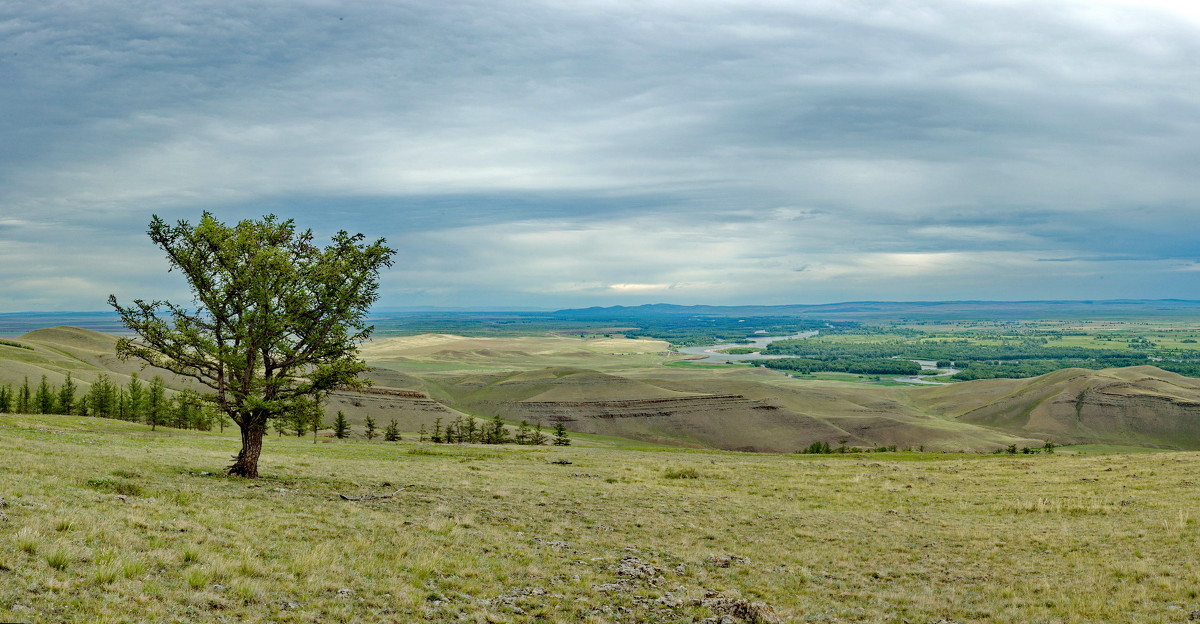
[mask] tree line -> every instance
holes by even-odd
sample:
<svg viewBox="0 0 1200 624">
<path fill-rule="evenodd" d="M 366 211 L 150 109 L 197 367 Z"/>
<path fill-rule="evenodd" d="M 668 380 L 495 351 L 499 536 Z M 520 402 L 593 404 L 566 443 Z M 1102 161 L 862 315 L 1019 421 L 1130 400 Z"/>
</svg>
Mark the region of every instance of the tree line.
<svg viewBox="0 0 1200 624">
<path fill-rule="evenodd" d="M 0 413 L 47 414 L 76 415 L 108 418 L 148 424 L 153 428 L 160 426 L 204 430 L 224 425 L 223 418 L 199 393 L 190 390 L 174 391 L 166 388 L 161 377 L 156 375 L 147 383 L 133 373 L 126 384 L 117 384 L 105 373 L 99 374 L 85 392 L 73 379 L 69 372 L 61 386 L 54 386 L 44 374 L 36 386 L 31 386 L 28 376 L 16 388 L 9 384 L 0 385 Z"/>
<path fill-rule="evenodd" d="M 489 421 L 480 424 L 475 418 L 458 416 L 443 428 L 441 417 L 435 419 L 433 429 L 428 432 L 423 424 L 418 432 L 419 440 L 436 443 L 457 444 L 467 443 L 482 444 L 506 444 L 510 443 L 539 446 L 549 443 L 559 446 L 565 446 L 571 444 L 562 421 L 555 422 L 552 438 L 546 434 L 540 421 L 531 426 L 527 420 L 523 420 L 513 431 L 497 414 Z"/>
<path fill-rule="evenodd" d="M 0 413 L 77 415 L 107 418 L 149 424 L 153 429 L 159 426 L 207 431 L 217 427 L 224 428 L 227 419 L 200 394 L 191 390 L 167 390 L 160 375 L 146 383 L 134 372 L 125 385 L 115 384 L 107 374 L 100 373 L 85 392 L 68 373 L 62 386 L 52 385 L 45 374 L 36 386 L 32 386 L 27 376 L 19 386 L 0 385 Z M 524 420 L 515 428 L 505 424 L 498 416 L 483 424 L 473 418 L 460 416 L 444 425 L 441 418 L 436 419 L 431 432 L 423 424 L 418 434 L 420 441 L 454 444 L 470 443 L 475 444 L 570 445 L 570 440 L 562 422 L 556 422 L 551 436 L 544 432 L 541 421 L 533 425 Z M 287 433 L 302 437 L 327 428 L 320 408 L 284 414 L 274 420 L 275 430 L 281 436 Z M 363 436 L 370 440 L 380 436 L 386 441 L 400 441 L 401 437 L 396 421 L 392 420 L 381 433 L 375 420 L 368 415 Z M 353 436 L 352 427 L 342 411 L 338 411 L 332 426 L 334 437 L 341 439 Z"/>
<path fill-rule="evenodd" d="M 768 368 L 798 372 L 802 374 L 816 372 L 841 372 L 857 374 L 890 375 L 917 375 L 921 370 L 920 364 L 906 360 L 863 358 L 849 358 L 830 360 L 822 360 L 810 358 L 780 358 L 755 360 L 753 362 Z"/>
</svg>

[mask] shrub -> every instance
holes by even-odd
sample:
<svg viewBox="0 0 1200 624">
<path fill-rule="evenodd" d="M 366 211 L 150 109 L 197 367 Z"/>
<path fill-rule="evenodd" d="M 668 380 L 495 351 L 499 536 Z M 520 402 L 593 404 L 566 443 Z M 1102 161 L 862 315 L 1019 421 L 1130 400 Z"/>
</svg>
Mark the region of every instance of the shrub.
<svg viewBox="0 0 1200 624">
<path fill-rule="evenodd" d="M 73 559 L 72 553 L 63 547 L 59 547 L 47 555 L 45 559 L 48 565 L 53 568 L 59 570 L 63 570 L 70 564 Z"/>
<path fill-rule="evenodd" d="M 664 472 L 663 477 L 669 479 L 698 479 L 700 476 L 699 472 L 694 468 L 688 467 L 690 468 L 673 469 L 669 469 Z"/>
<path fill-rule="evenodd" d="M 117 494 L 138 496 L 144 492 L 139 485 L 124 480 L 107 477 L 89 478 L 86 483 L 90 487 L 97 490 Z"/>
</svg>

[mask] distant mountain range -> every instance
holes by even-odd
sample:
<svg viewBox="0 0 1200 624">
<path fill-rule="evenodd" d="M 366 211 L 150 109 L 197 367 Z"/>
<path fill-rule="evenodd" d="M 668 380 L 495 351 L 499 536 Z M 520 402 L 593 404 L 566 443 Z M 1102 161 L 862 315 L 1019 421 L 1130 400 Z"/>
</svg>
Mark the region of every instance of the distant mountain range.
<svg viewBox="0 0 1200 624">
<path fill-rule="evenodd" d="M 637 318 L 653 316 L 800 317 L 831 319 L 914 318 L 964 319 L 968 318 L 1011 319 L 1040 318 L 1164 316 L 1192 316 L 1200 314 L 1200 301 L 1176 299 L 1154 300 L 1117 299 L 1109 300 L 981 301 L 949 301 L 903 302 L 869 301 L 819 304 L 720 306 L 700 305 L 652 304 L 633 306 L 616 306 L 558 310 L 554 316 L 582 319 L 604 319 Z"/>
<path fill-rule="evenodd" d="M 1157 317 L 1200 317 L 1200 300 L 1166 299 L 1160 300 L 1115 299 L 1111 300 L 971 301 L 892 302 L 884 301 L 867 301 L 820 304 L 758 305 L 735 306 L 655 304 L 552 310 L 527 309 L 400 307 L 379 308 L 373 311 L 372 321 L 387 326 L 386 320 L 427 317 L 447 319 L 484 315 L 490 318 L 525 318 L 582 321 L 618 321 L 643 318 L 704 317 L 783 317 L 831 320 L 879 320 L 883 319 L 946 320 L 990 319 L 994 320 Z M 0 313 L 0 336 L 18 336 L 38 328 L 65 325 L 118 334 L 126 333 L 115 313 L 108 311 L 32 312 Z"/>
</svg>

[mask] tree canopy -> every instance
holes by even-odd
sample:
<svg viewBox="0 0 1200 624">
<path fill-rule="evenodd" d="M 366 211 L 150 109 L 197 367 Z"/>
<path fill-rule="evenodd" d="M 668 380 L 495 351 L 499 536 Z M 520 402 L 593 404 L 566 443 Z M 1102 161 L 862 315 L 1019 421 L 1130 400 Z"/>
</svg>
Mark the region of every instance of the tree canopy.
<svg viewBox="0 0 1200 624">
<path fill-rule="evenodd" d="M 327 247 L 317 247 L 311 230 L 298 231 L 293 221 L 269 215 L 260 220 L 242 220 L 231 228 L 205 212 L 195 226 L 183 220 L 171 225 L 154 215 L 147 234 L 165 252 L 171 269 L 186 278 L 194 297 L 190 305 L 138 299 L 123 307 L 112 294 L 108 301 L 136 337 L 120 339 L 116 351 L 121 358 L 135 357 L 197 381 L 214 390 L 209 397 L 242 429 L 242 448 L 228 472 L 233 475 L 255 478 L 262 440 L 270 419 L 310 410 L 333 388 L 362 385 L 357 375 L 366 368 L 357 355 L 357 344 L 367 339 L 373 329 L 364 320 L 377 296 L 379 271 L 392 265 L 393 251 L 382 238 L 368 245 L 363 234 L 336 233 Z"/>
</svg>

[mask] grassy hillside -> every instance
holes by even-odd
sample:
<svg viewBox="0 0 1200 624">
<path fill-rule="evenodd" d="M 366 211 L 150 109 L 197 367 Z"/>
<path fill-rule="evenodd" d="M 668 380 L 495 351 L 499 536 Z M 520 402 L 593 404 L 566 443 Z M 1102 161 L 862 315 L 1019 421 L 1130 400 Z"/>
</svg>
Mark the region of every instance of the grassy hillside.
<svg viewBox="0 0 1200 624">
<path fill-rule="evenodd" d="M 990 450 L 1011 444 L 1041 446 L 1038 440 L 929 415 L 899 400 L 900 396 L 886 388 L 867 388 L 855 384 L 763 383 L 764 377 L 746 374 L 734 375 L 696 373 L 655 378 L 646 373 L 637 379 L 611 374 L 568 368 L 551 368 L 504 374 L 439 376 L 440 387 L 458 410 L 485 416 L 497 415 L 512 421 L 566 422 L 569 429 L 656 442 L 725 449 L 790 452 L 808 447 L 812 442 L 827 442 L 832 445 L 921 447 L 933 450 Z"/>
<path fill-rule="evenodd" d="M 130 374 L 135 372 L 145 380 L 157 375 L 162 376 L 169 387 L 180 389 L 195 386 L 191 380 L 180 378 L 163 369 L 143 366 L 139 361 L 121 361 L 114 355 L 117 336 L 73 327 L 50 327 L 31 331 L 17 338 L 4 339 L 0 344 L 0 384 L 18 385 L 28 378 L 32 384 L 37 384 L 42 375 L 46 375 L 48 383 L 55 386 L 62 385 L 68 371 L 85 392 L 98 374 L 107 374 L 115 384 L 124 385 L 129 379 Z"/>
<path fill-rule="evenodd" d="M 263 456 L 264 479 L 254 482 L 216 476 L 237 447 L 235 436 L 161 430 L 115 421 L 57 416 L 0 418 L 0 621 L 310 622 L 687 622 L 729 616 L 733 621 L 860 622 L 1182 622 L 1200 605 L 1200 564 L 1195 557 L 1200 456 L 1192 453 L 1026 457 L 881 454 L 829 457 L 579 446 L 543 449 L 269 439 Z M 343 501 L 341 495 L 389 497 Z"/>
<path fill-rule="evenodd" d="M 669 345 L 664 341 L 595 336 L 590 338 L 550 336 L 469 337 L 441 334 L 424 334 L 416 336 L 378 338 L 362 346 L 361 351 L 363 358 L 378 366 L 409 371 L 436 370 L 506 370 L 539 368 L 549 366 L 573 366 L 593 369 L 628 368 L 659 365 L 668 355 Z"/>
<path fill-rule="evenodd" d="M 1039 377 L 1019 380 L 1001 379 L 970 382 L 950 386 L 908 391 L 915 405 L 964 423 L 970 423 L 1059 441 L 1158 446 L 1173 448 L 1200 449 L 1200 379 L 1186 377 L 1148 366 L 1098 370 L 1067 369 Z"/>
<path fill-rule="evenodd" d="M 793 378 L 752 366 L 671 368 L 662 342 L 601 337 L 525 336 L 486 338 L 438 334 L 383 339 L 364 346 L 363 355 L 376 368 L 369 374 L 379 393 L 336 392 L 326 404 L 327 423 L 341 410 L 360 436 L 368 417 L 382 428 L 395 419 L 400 430 L 410 434 L 465 414 L 548 424 L 561 419 L 574 431 L 624 437 L 648 442 L 738 450 L 791 452 L 821 441 L 834 446 L 894 446 L 932 450 L 991 450 L 1009 445 L 1040 446 L 1042 441 L 1200 449 L 1200 380 L 1145 366 L 1100 370 L 1066 369 L 1031 379 L 995 379 L 919 388 L 882 386 Z M 33 331 L 0 345 L 0 384 L 37 383 L 42 375 L 57 386 L 69 371 L 86 393 L 88 383 L 104 372 L 122 386 L 135 371 L 145 378 L 160 373 L 176 389 L 189 383 L 160 370 L 145 370 L 136 362 L 122 362 L 113 357 L 114 336 L 75 328 L 57 327 Z"/>
</svg>

